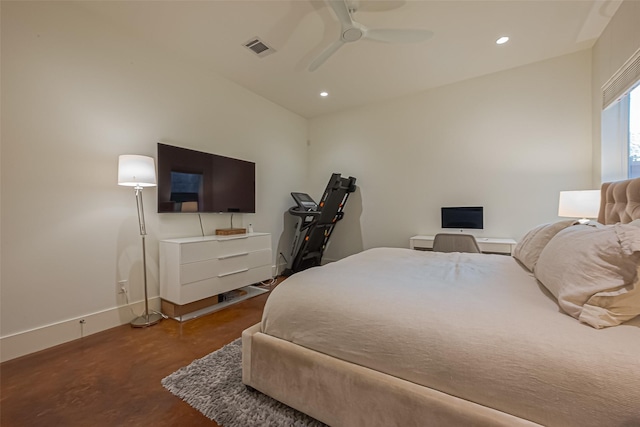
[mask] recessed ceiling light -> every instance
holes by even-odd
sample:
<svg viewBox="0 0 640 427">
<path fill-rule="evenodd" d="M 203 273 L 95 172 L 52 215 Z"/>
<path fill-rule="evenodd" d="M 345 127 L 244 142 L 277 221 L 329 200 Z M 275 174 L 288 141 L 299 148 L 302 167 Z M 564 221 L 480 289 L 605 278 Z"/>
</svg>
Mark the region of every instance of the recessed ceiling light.
<svg viewBox="0 0 640 427">
<path fill-rule="evenodd" d="M 496 44 L 498 44 L 500 45 L 505 43 L 509 41 L 509 37 L 505 36 L 503 36 L 496 40 Z"/>
<path fill-rule="evenodd" d="M 329 95 L 328 92 L 324 91 L 322 92 L 320 92 L 320 96 L 323 97 L 327 97 Z"/>
</svg>

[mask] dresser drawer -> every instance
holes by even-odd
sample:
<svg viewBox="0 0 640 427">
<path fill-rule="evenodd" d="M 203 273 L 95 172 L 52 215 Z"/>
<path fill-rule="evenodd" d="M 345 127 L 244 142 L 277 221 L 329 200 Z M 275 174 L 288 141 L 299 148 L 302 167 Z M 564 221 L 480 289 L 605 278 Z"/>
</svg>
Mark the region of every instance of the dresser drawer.
<svg viewBox="0 0 640 427">
<path fill-rule="evenodd" d="M 181 288 L 180 295 L 174 300 L 168 300 L 181 306 L 210 296 L 219 294 L 243 287 L 252 284 L 267 280 L 271 278 L 271 266 L 267 265 L 246 270 L 234 272 L 230 272 L 222 277 L 214 277 L 194 282 L 184 284 Z"/>
<path fill-rule="evenodd" d="M 234 237 L 229 237 L 216 240 L 196 242 L 184 243 L 180 246 L 180 263 L 184 264 L 212 259 L 215 258 L 228 257 L 243 253 L 251 252 L 260 250 L 269 249 L 271 244 L 270 235 L 249 236 Z"/>
<path fill-rule="evenodd" d="M 180 245 L 180 263 L 184 264 L 196 262 L 217 258 L 220 248 L 219 242 L 214 240 L 210 241 L 186 243 Z"/>
<path fill-rule="evenodd" d="M 190 283 L 212 277 L 219 277 L 228 275 L 232 273 L 250 269 L 256 267 L 270 264 L 271 260 L 271 249 L 249 252 L 241 252 L 220 256 L 214 259 L 186 264 L 180 265 L 180 284 Z"/>
<path fill-rule="evenodd" d="M 220 246 L 220 250 L 219 254 L 231 254 L 235 252 L 240 252 L 244 251 L 251 252 L 271 248 L 271 239 L 270 235 L 259 235 L 250 237 L 245 236 L 235 237 L 228 237 L 219 239 Z"/>
<path fill-rule="evenodd" d="M 266 280 L 271 278 L 271 266 L 268 265 L 243 271 L 231 272 L 223 276 L 219 277 L 216 286 L 215 292 L 219 294 L 251 284 Z"/>
</svg>

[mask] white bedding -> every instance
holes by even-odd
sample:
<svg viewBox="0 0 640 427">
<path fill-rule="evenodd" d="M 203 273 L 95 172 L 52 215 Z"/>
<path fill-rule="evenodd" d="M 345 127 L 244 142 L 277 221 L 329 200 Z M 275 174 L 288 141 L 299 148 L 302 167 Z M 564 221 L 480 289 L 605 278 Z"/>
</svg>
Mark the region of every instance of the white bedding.
<svg viewBox="0 0 640 427">
<path fill-rule="evenodd" d="M 561 312 L 553 296 L 544 291 L 531 275 L 512 258 L 498 255 L 422 252 L 405 249 L 380 248 L 369 250 L 323 267 L 306 270 L 287 279 L 273 291 L 265 307 L 262 323 L 262 332 L 337 358 L 361 365 L 547 426 L 623 426 L 640 425 L 640 318 L 608 329 L 596 330 Z"/>
</svg>

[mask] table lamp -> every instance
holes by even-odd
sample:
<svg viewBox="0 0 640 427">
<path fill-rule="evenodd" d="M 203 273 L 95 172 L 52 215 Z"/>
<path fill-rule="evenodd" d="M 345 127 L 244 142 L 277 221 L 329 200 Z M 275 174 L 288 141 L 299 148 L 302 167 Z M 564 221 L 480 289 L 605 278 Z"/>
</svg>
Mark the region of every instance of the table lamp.
<svg viewBox="0 0 640 427">
<path fill-rule="evenodd" d="M 600 207 L 600 190 L 582 190 L 578 191 L 560 191 L 559 202 L 558 216 L 563 217 L 576 218 L 580 218 L 579 221 L 582 224 L 588 223 L 590 218 L 597 218 Z"/>
</svg>

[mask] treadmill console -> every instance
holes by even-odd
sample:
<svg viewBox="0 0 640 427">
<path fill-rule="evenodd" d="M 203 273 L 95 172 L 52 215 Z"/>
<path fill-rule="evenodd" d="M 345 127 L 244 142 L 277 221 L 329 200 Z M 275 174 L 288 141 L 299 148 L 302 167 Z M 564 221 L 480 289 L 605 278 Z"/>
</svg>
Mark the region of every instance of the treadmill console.
<svg viewBox="0 0 640 427">
<path fill-rule="evenodd" d="M 292 192 L 291 195 L 297 204 L 300 210 L 309 212 L 312 211 L 317 211 L 318 207 L 317 203 L 306 193 L 302 193 Z"/>
</svg>

